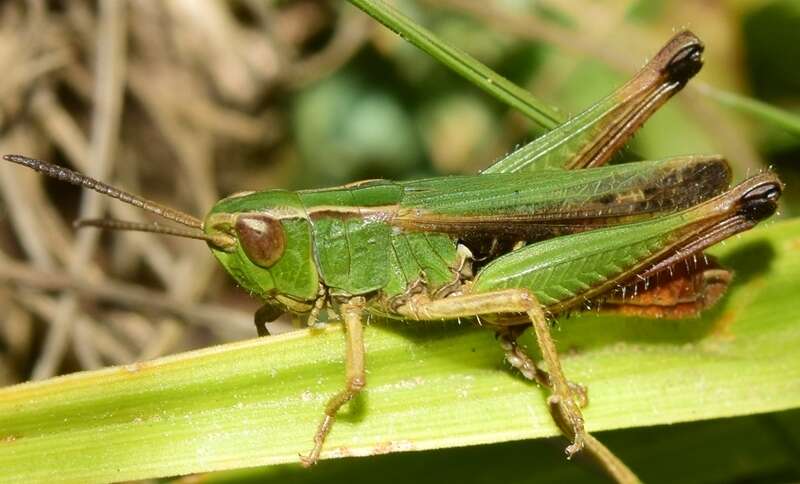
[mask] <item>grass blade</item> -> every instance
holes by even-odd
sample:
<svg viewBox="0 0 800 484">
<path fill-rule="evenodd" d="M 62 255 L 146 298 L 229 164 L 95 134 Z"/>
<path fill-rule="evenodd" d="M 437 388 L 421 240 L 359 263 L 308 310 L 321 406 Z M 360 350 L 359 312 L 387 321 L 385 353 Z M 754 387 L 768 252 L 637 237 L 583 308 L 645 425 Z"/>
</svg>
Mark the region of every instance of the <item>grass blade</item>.
<svg viewBox="0 0 800 484">
<path fill-rule="evenodd" d="M 796 136 L 800 136 L 800 116 L 764 102 L 752 98 L 716 88 L 707 84 L 696 84 L 698 90 L 723 105 L 759 120 L 767 122 Z"/>
<path fill-rule="evenodd" d="M 380 0 L 348 0 L 354 5 L 414 45 L 500 101 L 517 110 L 545 129 L 553 129 L 564 119 L 555 110 L 537 99 L 527 91 L 497 73 L 470 55 L 445 43 L 429 30 L 419 25 L 393 7 Z"/>
</svg>

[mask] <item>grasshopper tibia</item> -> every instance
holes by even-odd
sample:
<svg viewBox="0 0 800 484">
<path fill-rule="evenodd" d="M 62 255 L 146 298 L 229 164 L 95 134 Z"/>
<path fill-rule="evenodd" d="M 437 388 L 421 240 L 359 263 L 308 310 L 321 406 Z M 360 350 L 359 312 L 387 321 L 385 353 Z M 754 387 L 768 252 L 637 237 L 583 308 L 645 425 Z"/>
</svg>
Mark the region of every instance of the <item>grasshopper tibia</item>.
<svg viewBox="0 0 800 484">
<path fill-rule="evenodd" d="M 299 456 L 304 467 L 310 467 L 318 461 L 324 442 L 332 427 L 339 409 L 348 402 L 362 390 L 366 384 L 365 365 L 365 355 L 362 318 L 366 302 L 363 297 L 355 297 L 340 306 L 340 311 L 346 331 L 346 379 L 345 388 L 329 399 L 326 405 L 323 418 L 314 437 L 314 447 L 307 456 Z"/>
</svg>

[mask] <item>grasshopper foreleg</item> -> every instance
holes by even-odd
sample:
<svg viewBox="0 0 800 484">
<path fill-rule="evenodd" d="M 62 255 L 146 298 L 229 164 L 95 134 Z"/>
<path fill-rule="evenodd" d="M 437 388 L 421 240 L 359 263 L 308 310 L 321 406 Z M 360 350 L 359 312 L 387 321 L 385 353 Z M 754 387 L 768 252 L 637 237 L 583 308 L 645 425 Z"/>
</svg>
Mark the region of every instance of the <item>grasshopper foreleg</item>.
<svg viewBox="0 0 800 484">
<path fill-rule="evenodd" d="M 340 312 L 344 323 L 346 334 L 346 375 L 345 388 L 329 399 L 325 407 L 324 416 L 314 436 L 314 447 L 307 456 L 301 456 L 301 463 L 307 467 L 313 465 L 318 461 L 324 442 L 332 427 L 339 409 L 361 391 L 366 384 L 365 369 L 365 356 L 362 320 L 366 300 L 362 297 L 355 297 L 340 306 Z"/>
<path fill-rule="evenodd" d="M 284 313 L 284 309 L 274 304 L 266 303 L 256 311 L 254 315 L 254 320 L 258 336 L 269 336 L 270 334 L 268 329 L 266 323 L 274 321 Z"/>
</svg>

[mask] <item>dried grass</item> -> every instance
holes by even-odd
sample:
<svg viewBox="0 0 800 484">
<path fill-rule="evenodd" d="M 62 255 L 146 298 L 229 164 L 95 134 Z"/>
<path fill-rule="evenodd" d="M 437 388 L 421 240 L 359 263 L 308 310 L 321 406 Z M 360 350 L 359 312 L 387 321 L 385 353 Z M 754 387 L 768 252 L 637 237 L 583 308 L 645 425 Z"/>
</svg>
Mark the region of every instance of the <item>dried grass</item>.
<svg viewBox="0 0 800 484">
<path fill-rule="evenodd" d="M 350 8 L 339 13 L 326 3 L 307 1 L 276 7 L 257 1 L 219 2 L 171 1 L 163 2 L 5 2 L 0 9 L 0 64 L 6 68 L 0 79 L 0 153 L 20 153 L 57 162 L 200 216 L 222 195 L 247 188 L 248 181 L 265 180 L 280 186 L 281 169 L 268 160 L 286 144 L 284 99 L 296 89 L 336 69 L 361 46 L 370 24 Z M 72 231 L 70 221 L 77 217 L 108 216 L 128 220 L 145 220 L 146 216 L 133 208 L 48 181 L 20 168 L 0 163 L 0 225 L 0 307 L 4 318 L 0 327 L 0 384 L 154 357 L 192 347 L 252 336 L 252 311 L 257 303 L 238 291 L 219 269 L 204 244 L 141 233 L 101 234 L 94 230 Z"/>
</svg>

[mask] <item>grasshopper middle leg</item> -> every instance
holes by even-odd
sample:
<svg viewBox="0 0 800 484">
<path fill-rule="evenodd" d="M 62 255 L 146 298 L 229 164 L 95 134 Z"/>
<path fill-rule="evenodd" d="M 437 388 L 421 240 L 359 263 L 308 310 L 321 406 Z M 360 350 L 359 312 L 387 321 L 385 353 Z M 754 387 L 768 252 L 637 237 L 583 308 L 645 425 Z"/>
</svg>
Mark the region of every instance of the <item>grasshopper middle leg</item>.
<svg viewBox="0 0 800 484">
<path fill-rule="evenodd" d="M 505 352 L 506 358 L 510 365 L 516 369 L 526 378 L 535 382 L 541 386 L 552 389 L 552 381 L 548 372 L 540 368 L 524 349 L 517 344 L 517 339 L 522 333 L 525 328 L 516 327 L 504 327 L 499 329 L 496 333 L 501 346 Z M 579 406 L 584 409 L 588 404 L 588 393 L 586 387 L 580 384 L 568 380 L 568 384 L 574 395 Z"/>
<path fill-rule="evenodd" d="M 346 336 L 346 377 L 345 388 L 329 399 L 325 407 L 324 416 L 314 436 L 314 447 L 307 456 L 301 456 L 301 461 L 304 466 L 309 467 L 318 461 L 324 442 L 332 427 L 339 409 L 361 391 L 366 384 L 365 369 L 365 356 L 362 319 L 365 305 L 364 297 L 356 297 L 341 305 L 340 312 L 345 326 Z"/>
</svg>

